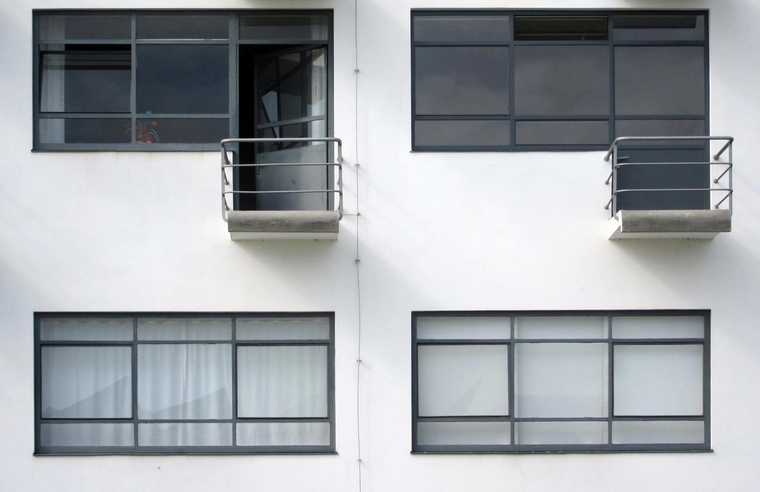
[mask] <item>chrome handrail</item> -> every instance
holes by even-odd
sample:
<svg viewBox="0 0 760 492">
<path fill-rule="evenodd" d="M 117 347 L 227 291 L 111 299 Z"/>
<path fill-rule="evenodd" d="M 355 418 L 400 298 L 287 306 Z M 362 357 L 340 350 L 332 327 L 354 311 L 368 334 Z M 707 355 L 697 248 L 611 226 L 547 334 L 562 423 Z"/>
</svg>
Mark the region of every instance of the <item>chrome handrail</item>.
<svg viewBox="0 0 760 492">
<path fill-rule="evenodd" d="M 611 172 L 605 181 L 606 186 L 611 184 L 611 196 L 604 208 L 614 217 L 617 210 L 616 203 L 617 196 L 622 193 L 641 192 L 671 192 L 698 191 L 710 193 L 719 192 L 726 194 L 713 206 L 717 210 L 727 199 L 729 212 L 733 212 L 733 179 L 732 172 L 733 168 L 732 145 L 735 138 L 728 136 L 654 136 L 652 137 L 619 137 L 614 140 L 604 157 L 604 162 L 609 162 L 612 156 Z M 674 165 L 700 165 L 709 166 L 712 170 L 712 166 L 726 166 L 716 178 L 711 180 L 713 184 L 718 184 L 723 177 L 728 173 L 728 186 L 721 188 L 712 187 L 706 188 L 667 188 L 645 189 L 617 189 L 617 172 L 621 167 L 634 166 L 671 166 Z M 618 154 L 620 142 L 633 142 L 652 142 L 695 141 L 709 143 L 715 141 L 725 141 L 724 145 L 711 157 L 715 162 L 643 162 L 639 163 L 619 161 Z M 728 150 L 728 161 L 719 161 L 720 157 Z"/>
<path fill-rule="evenodd" d="M 293 194 L 316 193 L 333 193 L 338 195 L 338 205 L 339 221 L 343 216 L 343 167 L 342 142 L 340 138 L 328 137 L 322 138 L 318 137 L 300 138 L 231 138 L 223 139 L 220 143 L 222 156 L 221 167 L 221 183 L 222 217 L 224 221 L 228 222 L 228 213 L 230 207 L 227 201 L 227 195 L 254 194 Z M 231 190 L 227 188 L 233 183 L 227 173 L 228 169 L 247 167 L 312 167 L 315 166 L 323 166 L 327 169 L 334 167 L 338 169 L 337 184 L 337 189 L 301 190 L 275 190 L 265 191 Z M 323 142 L 336 145 L 334 162 L 316 163 L 311 162 L 303 163 L 283 162 L 279 163 L 231 163 L 228 153 L 235 152 L 228 145 L 244 143 L 269 143 L 291 142 Z"/>
</svg>

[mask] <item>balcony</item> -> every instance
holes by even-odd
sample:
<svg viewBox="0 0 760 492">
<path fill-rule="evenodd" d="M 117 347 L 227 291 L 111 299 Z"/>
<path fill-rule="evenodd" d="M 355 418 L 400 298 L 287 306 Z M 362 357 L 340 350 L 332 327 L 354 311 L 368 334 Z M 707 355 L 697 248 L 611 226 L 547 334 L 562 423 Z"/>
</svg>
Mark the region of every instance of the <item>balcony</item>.
<svg viewBox="0 0 760 492">
<path fill-rule="evenodd" d="M 732 179 L 732 151 L 733 137 L 620 137 L 614 141 L 604 159 L 612 164 L 611 172 L 606 182 L 611 188 L 611 196 L 605 207 L 611 214 L 608 229 L 608 239 L 712 239 L 721 232 L 730 232 L 733 196 Z M 720 150 L 712 154 L 713 145 Z"/>
<path fill-rule="evenodd" d="M 343 211 L 342 142 L 336 138 L 231 138 L 221 141 L 221 184 L 222 216 L 227 225 L 232 240 L 336 240 Z"/>
</svg>

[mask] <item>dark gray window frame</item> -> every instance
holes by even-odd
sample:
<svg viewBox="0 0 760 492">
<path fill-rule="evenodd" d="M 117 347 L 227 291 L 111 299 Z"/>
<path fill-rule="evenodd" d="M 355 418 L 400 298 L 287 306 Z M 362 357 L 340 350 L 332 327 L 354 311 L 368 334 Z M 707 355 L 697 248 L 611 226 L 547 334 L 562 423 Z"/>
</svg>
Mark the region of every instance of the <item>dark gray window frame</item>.
<svg viewBox="0 0 760 492">
<path fill-rule="evenodd" d="M 35 312 L 34 317 L 34 343 L 35 455 L 43 456 L 60 455 L 152 455 L 187 454 L 335 454 L 335 314 L 331 312 L 171 312 Z M 189 343 L 210 344 L 229 344 L 232 348 L 232 419 L 203 419 L 202 423 L 232 423 L 233 446 L 138 446 L 138 423 L 167 423 L 171 421 L 139 419 L 137 413 L 137 347 L 141 345 L 180 345 Z M 85 346 L 118 347 L 131 347 L 132 401 L 132 417 L 123 419 L 69 419 L 43 418 L 41 405 L 42 385 L 41 352 L 43 347 L 50 346 L 78 347 Z M 291 418 L 243 418 L 237 416 L 237 348 L 247 346 L 327 346 L 327 368 L 328 388 L 327 417 Z M 330 444 L 325 446 L 235 446 L 236 424 L 250 422 L 324 422 L 330 425 Z M 134 425 L 134 446 L 87 446 L 45 447 L 41 445 L 41 423 L 125 423 Z M 231 318 L 231 340 L 170 341 L 137 341 L 137 320 L 144 317 L 151 318 Z M 41 341 L 40 336 L 40 325 L 42 320 L 53 318 L 99 318 L 133 318 L 133 339 L 128 341 Z M 236 340 L 236 318 L 306 318 L 311 316 L 329 319 L 329 340 Z M 180 423 L 202 422 L 199 420 L 188 420 L 174 419 Z"/>
<path fill-rule="evenodd" d="M 709 16 L 707 10 L 496 10 L 489 9 L 467 10 L 413 9 L 411 13 L 411 121 L 412 151 L 457 152 L 482 151 L 571 151 L 606 150 L 615 138 L 623 135 L 615 135 L 615 121 L 650 120 L 704 120 L 705 134 L 709 134 Z M 569 46 L 574 45 L 591 46 L 609 46 L 610 112 L 608 116 L 515 116 L 515 78 L 514 74 L 515 46 Z M 510 114 L 496 116 L 452 115 L 416 115 L 416 71 L 415 48 L 428 46 L 451 47 L 504 46 L 509 48 L 509 82 Z M 633 115 L 615 114 L 614 49 L 620 46 L 700 46 L 704 48 L 705 78 L 705 115 L 672 116 L 668 115 Z M 480 16 L 509 15 L 511 39 L 508 43 L 475 43 L 415 42 L 414 23 L 415 17 L 452 15 Z M 436 146 L 417 145 L 415 137 L 415 122 L 420 121 L 429 121 L 448 120 L 476 121 L 495 120 L 508 121 L 510 126 L 510 145 L 500 146 Z M 612 16 L 619 15 L 663 16 L 680 14 L 703 15 L 705 20 L 704 41 L 616 41 L 613 36 Z M 552 16 L 556 17 L 577 16 L 606 16 L 608 23 L 608 39 L 604 41 L 514 41 L 514 22 L 515 16 Z M 563 121 L 573 122 L 584 121 L 609 121 L 609 142 L 602 145 L 516 145 L 516 125 L 518 121 L 540 122 Z"/>
<path fill-rule="evenodd" d="M 710 421 L 710 324 L 711 316 L 709 310 L 615 310 L 611 311 L 418 311 L 411 314 L 412 354 L 412 453 L 590 453 L 613 452 L 711 452 Z M 561 343 L 606 343 L 608 347 L 608 416 L 601 418 L 515 418 L 514 405 L 514 348 L 516 343 Z M 419 345 L 504 345 L 508 346 L 509 415 L 502 417 L 424 417 L 419 416 L 418 369 L 418 349 Z M 703 413 L 700 417 L 688 416 L 659 416 L 627 417 L 614 415 L 614 348 L 621 345 L 703 345 Z M 607 445 L 515 445 L 515 422 L 528 422 L 532 421 L 572 421 L 583 422 L 600 421 L 608 423 Z M 418 445 L 417 424 L 424 421 L 439 422 L 484 422 L 509 421 L 511 425 L 510 445 Z M 704 421 L 704 443 L 696 444 L 612 444 L 612 423 L 616 421 L 660 421 L 665 420 Z M 441 317 L 449 318 L 498 317 L 508 318 L 510 323 L 510 339 L 429 339 L 421 340 L 417 339 L 417 320 L 422 317 L 428 318 Z M 695 316 L 704 318 L 704 335 L 703 339 L 681 338 L 633 338 L 617 339 L 612 336 L 612 317 Z M 515 317 L 589 317 L 605 317 L 607 324 L 607 337 L 599 339 L 588 338 L 546 339 L 515 339 Z"/>
<path fill-rule="evenodd" d="M 244 45 L 289 45 L 293 46 L 310 45 L 326 47 L 327 56 L 327 136 L 333 136 L 334 119 L 333 60 L 334 34 L 332 9 L 307 9 L 291 10 L 275 9 L 227 10 L 161 9 L 157 10 L 133 9 L 63 10 L 59 9 L 43 10 L 34 9 L 33 17 L 33 151 L 83 151 L 96 152 L 125 151 L 148 152 L 183 151 L 219 151 L 219 143 L 193 143 L 139 144 L 135 142 L 136 124 L 137 119 L 222 119 L 228 121 L 229 132 L 226 138 L 237 138 L 239 126 L 238 62 L 239 46 Z M 141 114 L 136 111 L 136 47 L 140 45 L 158 45 L 162 44 L 183 45 L 225 45 L 229 47 L 229 109 L 227 113 L 213 114 Z M 45 44 L 131 45 L 132 79 L 130 92 L 131 108 L 130 113 L 42 113 L 40 109 L 41 73 L 41 47 Z M 67 39 L 54 42 L 40 40 L 39 16 L 44 15 L 131 15 L 131 40 L 89 39 L 85 40 Z M 62 117 L 76 119 L 131 119 L 132 143 L 109 143 L 103 144 L 83 143 L 44 144 L 40 142 L 39 123 L 41 119 L 58 119 Z M 198 39 L 137 39 L 136 17 L 141 14 L 158 15 L 229 15 L 229 39 L 202 40 Z M 254 15 L 327 15 L 328 37 L 326 41 L 298 39 L 285 39 L 273 41 L 249 40 L 239 39 L 239 18 Z"/>
</svg>

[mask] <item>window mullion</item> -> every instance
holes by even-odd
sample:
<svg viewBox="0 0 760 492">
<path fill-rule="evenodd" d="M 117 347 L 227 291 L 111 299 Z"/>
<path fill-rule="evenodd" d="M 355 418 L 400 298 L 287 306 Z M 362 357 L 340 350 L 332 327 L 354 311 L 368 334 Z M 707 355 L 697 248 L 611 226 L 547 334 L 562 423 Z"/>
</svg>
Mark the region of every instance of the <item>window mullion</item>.
<svg viewBox="0 0 760 492">
<path fill-rule="evenodd" d="M 510 342 L 508 346 L 508 390 L 510 429 L 510 445 L 515 445 L 515 382 L 515 371 L 514 373 L 515 364 L 514 359 L 515 355 L 514 344 L 513 342 L 515 338 L 515 317 L 510 315 Z"/>
<path fill-rule="evenodd" d="M 136 14 L 131 14 L 131 74 L 130 103 L 131 125 L 131 135 L 130 144 L 136 144 L 136 80 L 137 62 L 136 39 L 137 30 L 136 21 Z"/>
<path fill-rule="evenodd" d="M 138 327 L 137 317 L 133 317 L 133 329 L 132 352 L 131 351 L 132 361 L 131 375 L 132 381 L 131 387 L 132 393 L 132 417 L 134 437 L 134 447 L 139 447 L 138 412 L 138 381 L 137 366 L 138 362 L 137 345 L 137 339 Z"/>
</svg>

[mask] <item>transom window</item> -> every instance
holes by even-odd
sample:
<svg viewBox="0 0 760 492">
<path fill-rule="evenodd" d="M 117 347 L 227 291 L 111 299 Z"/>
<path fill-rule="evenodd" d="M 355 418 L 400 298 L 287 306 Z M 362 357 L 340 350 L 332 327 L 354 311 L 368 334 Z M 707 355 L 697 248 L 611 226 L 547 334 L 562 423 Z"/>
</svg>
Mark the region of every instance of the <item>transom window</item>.
<svg viewBox="0 0 760 492">
<path fill-rule="evenodd" d="M 334 315 L 323 313 L 271 314 L 88 314 L 36 314 L 36 453 L 44 454 L 99 453 L 118 454 L 187 453 L 328 452 L 335 450 L 334 371 Z"/>
<path fill-rule="evenodd" d="M 703 136 L 707 130 L 707 20 L 705 12 L 579 12 L 438 11 L 416 10 L 412 12 L 413 113 L 413 150 L 562 150 L 605 149 L 616 136 Z"/>
<path fill-rule="evenodd" d="M 271 11 L 217 12 L 181 11 L 110 11 L 35 11 L 35 115 L 34 148 L 38 150 L 216 150 L 223 138 L 280 135 L 325 137 L 329 130 L 327 75 L 331 56 L 332 11 Z M 319 88 L 309 100 L 296 100 L 304 90 L 298 84 L 310 83 L 272 70 L 265 61 L 297 50 L 313 54 L 307 61 L 284 60 L 297 68 L 310 63 L 310 73 L 319 74 Z M 312 111 L 305 115 L 307 104 Z"/>
<path fill-rule="evenodd" d="M 708 450 L 710 445 L 709 401 L 709 313 L 676 311 L 617 312 L 492 312 L 414 313 L 412 317 L 413 371 L 413 451 L 426 452 L 647 451 Z"/>
</svg>

